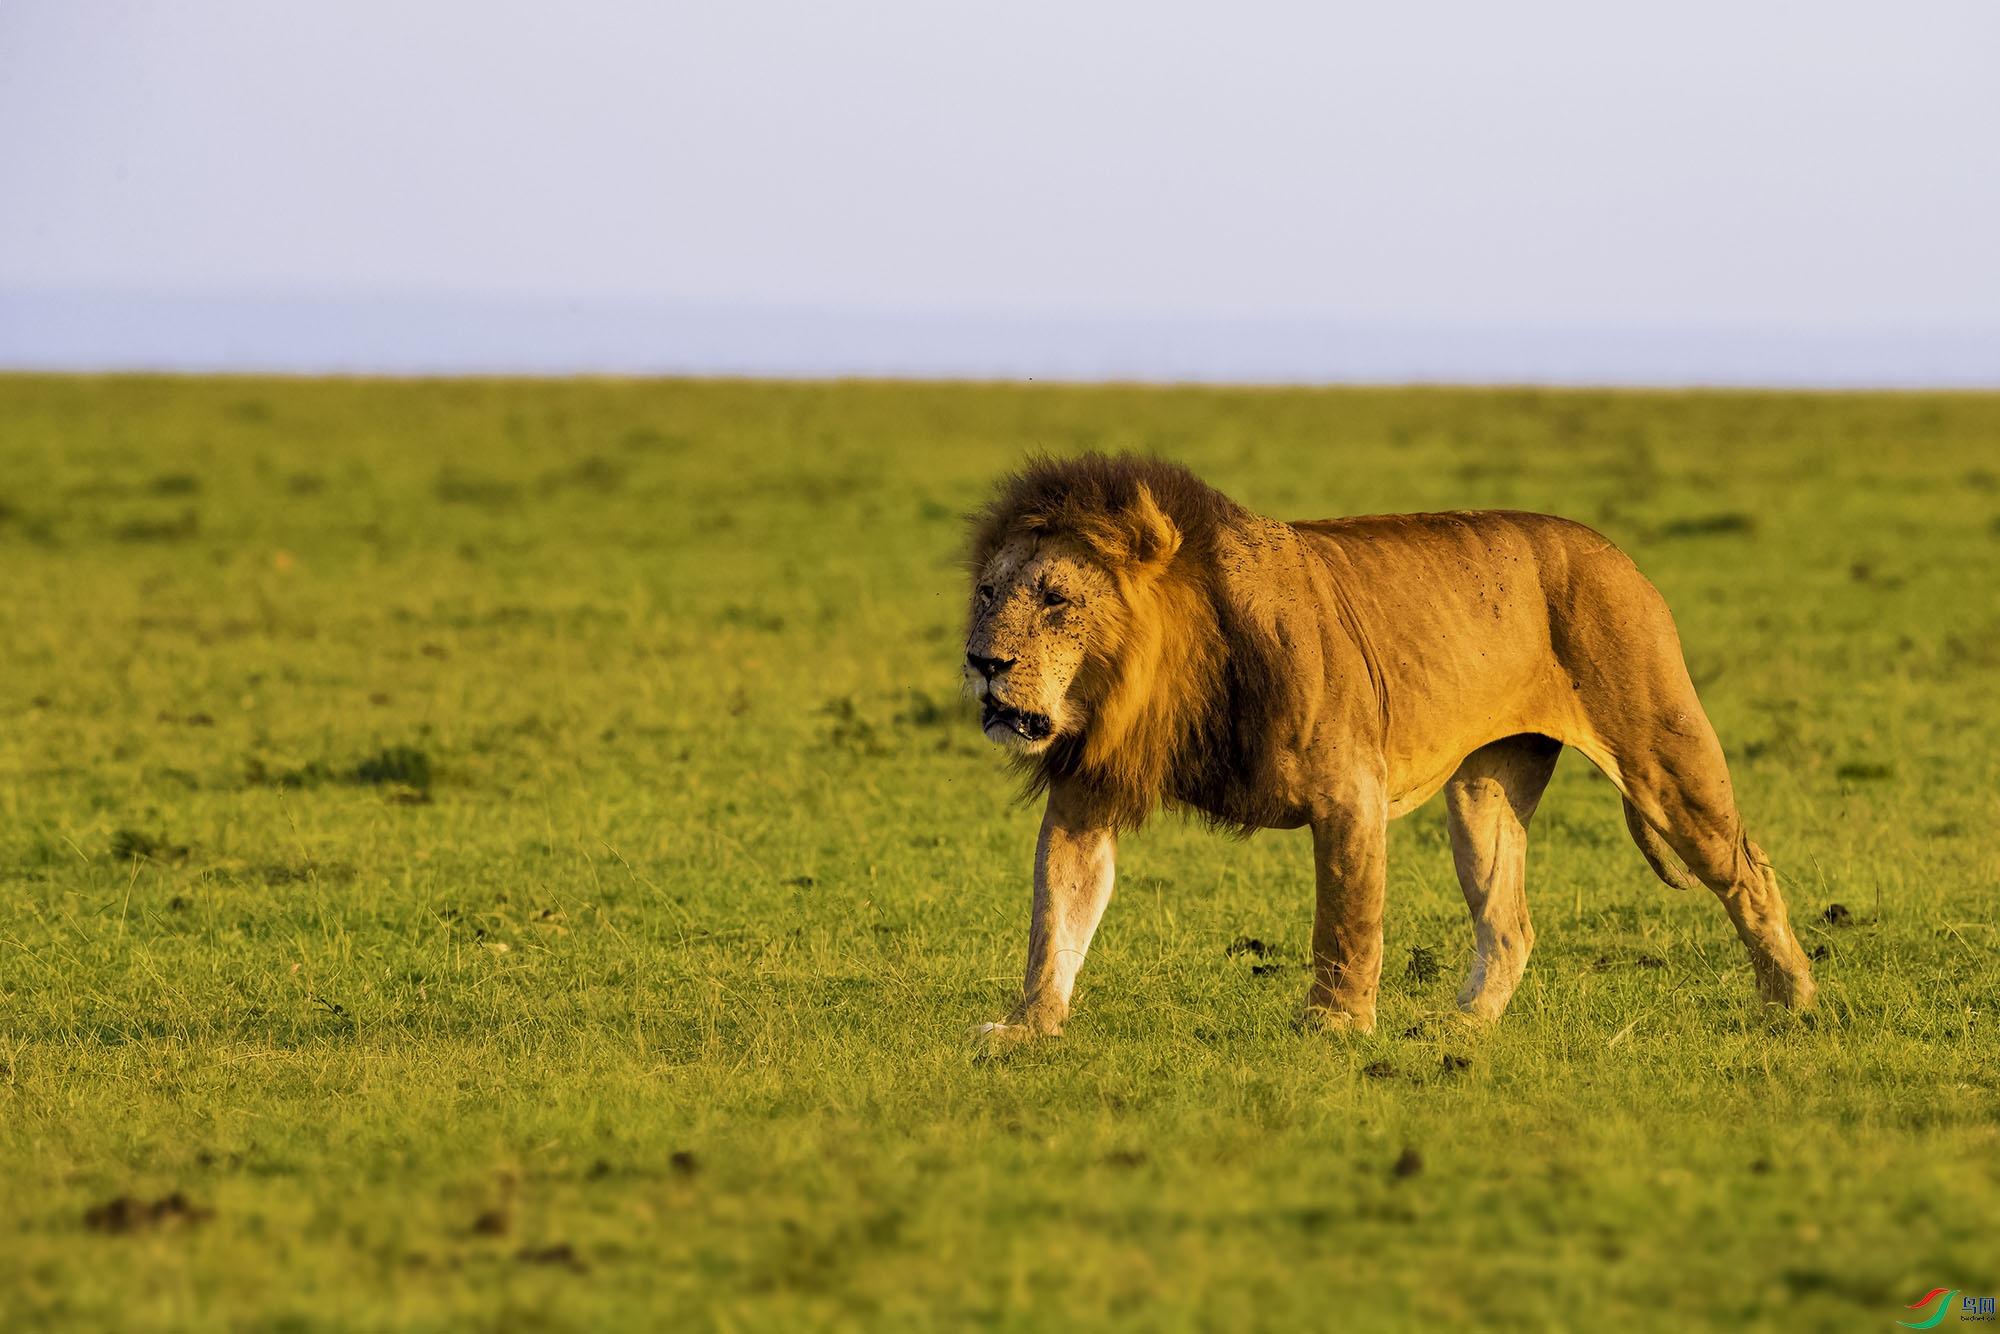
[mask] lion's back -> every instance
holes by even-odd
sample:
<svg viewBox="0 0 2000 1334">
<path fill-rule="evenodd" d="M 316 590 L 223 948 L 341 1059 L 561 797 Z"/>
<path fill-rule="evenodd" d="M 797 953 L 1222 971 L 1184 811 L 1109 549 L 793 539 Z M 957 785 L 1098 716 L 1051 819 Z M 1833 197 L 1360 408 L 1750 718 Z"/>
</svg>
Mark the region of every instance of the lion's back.
<svg viewBox="0 0 2000 1334">
<path fill-rule="evenodd" d="M 1544 513 L 1500 509 L 1357 516 L 1292 523 L 1294 530 L 1338 550 L 1358 571 L 1408 587 L 1414 580 L 1428 587 L 1490 591 L 1496 580 L 1510 596 L 1525 596 L 1528 577 L 1553 615 L 1559 616 L 1578 603 L 1625 605 L 1658 597 L 1630 558 L 1606 537 L 1578 521 Z"/>
<path fill-rule="evenodd" d="M 1634 655 L 1656 658 L 1669 648 L 1678 663 L 1678 642 L 1664 601 L 1624 552 L 1587 525 L 1551 515 L 1520 511 L 1488 510 L 1366 516 L 1293 524 L 1302 537 L 1323 550 L 1356 614 L 1388 655 L 1457 692 L 1485 694 L 1472 678 L 1503 677 L 1488 684 L 1505 691 L 1526 687 L 1550 660 L 1609 672 Z"/>
</svg>

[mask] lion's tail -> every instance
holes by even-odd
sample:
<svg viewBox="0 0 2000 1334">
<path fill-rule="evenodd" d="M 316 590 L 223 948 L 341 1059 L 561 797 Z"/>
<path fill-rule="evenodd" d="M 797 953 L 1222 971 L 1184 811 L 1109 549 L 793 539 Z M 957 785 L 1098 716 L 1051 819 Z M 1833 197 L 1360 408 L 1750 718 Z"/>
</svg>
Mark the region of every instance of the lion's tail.
<svg viewBox="0 0 2000 1334">
<path fill-rule="evenodd" d="M 1628 829 L 1646 860 L 1660 880 L 1669 886 L 1685 891 L 1695 889 L 1696 883 L 1692 877 L 1681 865 L 1659 834 L 1628 799 L 1623 801 L 1624 814 Z"/>
</svg>

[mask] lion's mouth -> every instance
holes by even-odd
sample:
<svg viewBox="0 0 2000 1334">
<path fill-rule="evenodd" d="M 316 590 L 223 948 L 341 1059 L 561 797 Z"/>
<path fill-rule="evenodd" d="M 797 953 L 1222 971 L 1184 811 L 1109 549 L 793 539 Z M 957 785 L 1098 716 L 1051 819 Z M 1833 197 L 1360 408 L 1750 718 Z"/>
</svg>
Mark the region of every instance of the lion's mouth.
<svg viewBox="0 0 2000 1334">
<path fill-rule="evenodd" d="M 1017 709 L 998 703 L 990 695 L 983 701 L 982 730 L 989 732 L 999 726 L 1030 742 L 1044 741 L 1053 734 L 1054 721 L 1047 715 Z"/>
</svg>

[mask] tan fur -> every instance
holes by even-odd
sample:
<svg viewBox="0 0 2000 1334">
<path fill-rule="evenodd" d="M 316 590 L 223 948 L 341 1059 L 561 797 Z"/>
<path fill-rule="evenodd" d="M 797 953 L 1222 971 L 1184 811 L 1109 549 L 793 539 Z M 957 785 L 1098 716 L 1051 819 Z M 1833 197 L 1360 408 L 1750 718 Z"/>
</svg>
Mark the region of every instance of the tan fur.
<svg viewBox="0 0 2000 1334">
<path fill-rule="evenodd" d="M 1694 692 L 1665 603 L 1625 556 L 1588 528 L 1548 516 L 1506 512 L 1384 516 L 1285 524 L 1251 514 L 1172 464 L 1090 456 L 1035 464 L 1008 480 L 975 525 L 969 560 L 976 590 L 967 640 L 967 681 L 985 705 L 988 736 L 1009 746 L 1031 787 L 1048 793 L 1025 993 L 1002 1032 L 1059 1032 L 1078 965 L 1110 893 L 1116 836 L 1165 803 L 1234 829 L 1312 826 L 1318 887 L 1308 1015 L 1334 1026 L 1372 1027 L 1380 973 L 1385 824 L 1445 788 L 1456 863 L 1474 921 L 1478 955 L 1459 1003 L 1474 1017 L 1498 1018 L 1519 980 L 1532 944 L 1522 878 L 1528 825 L 1562 744 L 1578 748 L 1620 786 L 1634 840 L 1661 879 L 1687 888 L 1676 858 L 1721 898 L 1748 949 L 1765 1000 L 1801 1009 L 1815 993 L 1767 859 L 1742 831 L 1722 753 Z"/>
</svg>

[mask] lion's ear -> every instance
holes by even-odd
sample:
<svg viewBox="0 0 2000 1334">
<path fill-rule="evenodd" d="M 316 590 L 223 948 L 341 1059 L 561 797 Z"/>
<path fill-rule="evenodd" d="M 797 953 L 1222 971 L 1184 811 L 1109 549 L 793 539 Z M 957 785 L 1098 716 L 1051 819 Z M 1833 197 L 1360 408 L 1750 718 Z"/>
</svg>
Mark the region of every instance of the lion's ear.
<svg viewBox="0 0 2000 1334">
<path fill-rule="evenodd" d="M 1137 487 L 1137 496 L 1127 516 L 1132 529 L 1131 558 L 1137 564 L 1154 567 L 1164 567 L 1177 552 L 1182 542 L 1182 534 L 1172 520 L 1158 505 L 1149 489 L 1142 484 Z"/>
</svg>

